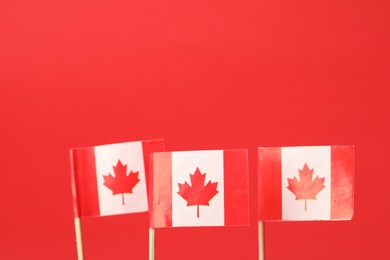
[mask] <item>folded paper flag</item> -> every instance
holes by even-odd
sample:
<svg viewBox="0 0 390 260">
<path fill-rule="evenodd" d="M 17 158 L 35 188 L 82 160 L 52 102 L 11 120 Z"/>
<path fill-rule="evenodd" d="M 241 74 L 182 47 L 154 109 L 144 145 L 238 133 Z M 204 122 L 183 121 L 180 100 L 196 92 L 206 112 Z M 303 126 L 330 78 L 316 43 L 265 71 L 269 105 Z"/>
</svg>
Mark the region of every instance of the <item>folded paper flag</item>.
<svg viewBox="0 0 390 260">
<path fill-rule="evenodd" d="M 71 166 L 74 209 L 75 217 L 100 216 L 142 212 L 148 211 L 147 186 L 149 154 L 153 152 L 159 152 L 164 151 L 164 140 L 159 140 L 139 141 L 104 145 L 92 147 L 71 149 Z"/>
<path fill-rule="evenodd" d="M 194 151 L 172 152 L 155 153 L 151 156 L 150 209 L 150 228 L 171 227 L 210 226 L 245 225 L 249 225 L 248 167 L 248 161 L 247 150 L 209 150 L 207 151 Z"/>
<path fill-rule="evenodd" d="M 259 221 L 318 220 L 350 220 L 353 215 L 353 183 L 354 161 L 354 146 L 304 146 L 302 147 L 284 147 L 258 148 L 259 182 Z"/>
</svg>

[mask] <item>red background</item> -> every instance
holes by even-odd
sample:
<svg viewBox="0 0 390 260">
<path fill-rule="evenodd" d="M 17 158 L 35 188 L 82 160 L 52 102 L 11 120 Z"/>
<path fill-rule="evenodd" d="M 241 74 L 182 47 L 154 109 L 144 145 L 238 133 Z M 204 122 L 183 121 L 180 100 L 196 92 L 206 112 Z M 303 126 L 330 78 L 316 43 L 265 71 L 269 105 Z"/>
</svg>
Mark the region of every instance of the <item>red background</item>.
<svg viewBox="0 0 390 260">
<path fill-rule="evenodd" d="M 76 259 L 68 151 L 72 147 L 163 137 L 169 150 L 228 148 L 249 148 L 251 176 L 251 227 L 187 229 L 163 229 L 157 231 L 157 259 L 257 259 L 257 199 L 255 150 L 257 146 L 340 144 L 355 144 L 355 218 L 349 222 L 295 222 L 266 224 L 266 259 L 390 259 L 388 247 L 389 196 L 388 147 L 389 143 L 390 53 L 390 2 L 386 0 L 355 1 L 343 0 L 297 0 L 227 1 L 211 0 L 189 1 L 51 1 L 47 0 L 25 1 L 16 0 L 0 2 L 0 116 L 1 122 L 0 259 Z M 145 214 L 84 219 L 86 259 L 147 259 L 147 223 Z"/>
</svg>

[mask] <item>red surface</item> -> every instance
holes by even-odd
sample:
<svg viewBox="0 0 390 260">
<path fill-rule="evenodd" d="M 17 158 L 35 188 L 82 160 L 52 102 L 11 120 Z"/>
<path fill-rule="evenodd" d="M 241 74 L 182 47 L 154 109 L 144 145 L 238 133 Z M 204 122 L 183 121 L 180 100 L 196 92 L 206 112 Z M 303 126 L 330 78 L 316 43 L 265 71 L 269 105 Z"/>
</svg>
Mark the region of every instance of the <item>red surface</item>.
<svg viewBox="0 0 390 260">
<path fill-rule="evenodd" d="M 354 207 L 354 198 L 353 194 L 354 188 L 353 184 L 354 182 L 354 148 L 350 146 L 333 146 L 331 149 L 331 175 L 331 187 L 332 185 L 331 194 L 331 219 L 350 219 L 353 217 Z"/>
<path fill-rule="evenodd" d="M 390 2 L 386 0 L 274 1 L 177 1 L 82 1 L 17 0 L 0 2 L 0 134 L 2 172 L 0 186 L 0 259 L 14 260 L 19 259 L 76 259 L 68 148 L 98 144 L 164 137 L 169 150 L 249 147 L 251 226 L 202 229 L 165 229 L 157 231 L 157 259 L 248 259 L 257 259 L 257 210 L 256 147 L 263 146 L 345 144 L 355 144 L 355 205 L 354 220 L 345 222 L 266 223 L 266 260 L 294 259 L 390 259 L 388 244 L 390 209 L 388 161 L 389 134 L 390 66 Z M 137 238 L 130 235 L 148 226 L 147 216 L 139 214 L 132 216 L 93 218 L 84 220 L 86 260 L 115 259 L 144 259 L 148 234 L 139 232 Z"/>
<path fill-rule="evenodd" d="M 224 208 L 225 224 L 226 226 L 233 225 L 249 225 L 249 201 L 248 180 L 249 176 L 248 165 L 248 154 L 247 150 L 241 149 L 236 150 L 224 150 L 223 153 L 224 158 L 223 160 L 224 164 L 223 168 L 224 174 Z"/>
</svg>

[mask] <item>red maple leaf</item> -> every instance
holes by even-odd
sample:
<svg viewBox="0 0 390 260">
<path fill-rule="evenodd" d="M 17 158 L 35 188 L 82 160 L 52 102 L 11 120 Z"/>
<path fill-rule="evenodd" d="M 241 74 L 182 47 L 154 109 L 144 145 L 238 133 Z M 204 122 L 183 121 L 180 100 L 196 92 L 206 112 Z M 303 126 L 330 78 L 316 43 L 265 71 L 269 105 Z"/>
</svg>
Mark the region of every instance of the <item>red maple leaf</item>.
<svg viewBox="0 0 390 260">
<path fill-rule="evenodd" d="M 187 206 L 191 206 L 196 205 L 197 207 L 197 217 L 199 218 L 199 205 L 209 206 L 209 201 L 218 193 L 217 188 L 218 182 L 213 183 L 210 181 L 205 185 L 204 185 L 206 173 L 202 175 L 198 167 L 194 174 L 190 174 L 191 186 L 186 182 L 184 184 L 178 183 L 179 189 L 178 193 L 181 197 L 187 201 Z"/>
<path fill-rule="evenodd" d="M 289 186 L 287 188 L 296 196 L 296 200 L 300 200 L 305 199 L 305 212 L 307 209 L 307 199 L 316 200 L 316 196 L 321 190 L 325 188 L 324 183 L 325 178 L 320 178 L 317 176 L 313 181 L 313 173 L 314 169 L 309 169 L 306 162 L 302 170 L 298 169 L 300 178 L 300 181 L 298 181 L 295 176 L 294 179 L 288 179 Z"/>
<path fill-rule="evenodd" d="M 113 192 L 113 195 L 122 194 L 122 203 L 124 206 L 124 193 L 133 193 L 132 190 L 134 187 L 140 180 L 138 177 L 139 172 L 135 172 L 131 171 L 127 176 L 127 165 L 123 165 L 121 161 L 119 160 L 118 159 L 117 165 L 112 167 L 113 168 L 115 176 L 114 178 L 109 172 L 109 175 L 103 175 L 104 180 L 103 184 Z"/>
</svg>

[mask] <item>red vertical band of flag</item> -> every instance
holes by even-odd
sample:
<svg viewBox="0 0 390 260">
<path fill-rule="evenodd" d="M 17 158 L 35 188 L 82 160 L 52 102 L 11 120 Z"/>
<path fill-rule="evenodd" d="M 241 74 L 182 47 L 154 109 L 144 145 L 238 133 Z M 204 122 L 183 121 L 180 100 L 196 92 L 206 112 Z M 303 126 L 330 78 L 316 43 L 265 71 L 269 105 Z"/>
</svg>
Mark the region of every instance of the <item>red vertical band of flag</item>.
<svg viewBox="0 0 390 260">
<path fill-rule="evenodd" d="M 157 227 L 171 227 L 172 225 L 172 157 L 172 153 L 164 152 L 166 153 L 156 153 L 151 155 L 150 166 L 151 173 L 150 176 L 150 189 L 151 193 L 150 202 L 151 203 L 149 207 L 150 211 L 150 225 L 152 228 Z"/>
<path fill-rule="evenodd" d="M 264 148 L 266 149 L 259 148 L 258 153 L 258 178 L 259 184 L 258 199 L 259 203 L 258 208 L 259 212 L 258 216 L 260 221 L 269 220 L 282 220 L 282 189 L 281 185 L 282 181 L 281 179 L 282 175 L 281 170 L 281 147 L 276 147 L 274 148 Z"/>
<path fill-rule="evenodd" d="M 73 194 L 74 204 L 74 211 L 75 217 L 88 216 L 100 215 L 100 211 L 98 197 L 98 190 L 96 176 L 96 172 L 94 150 L 93 148 L 82 148 L 78 149 L 73 149 L 70 151 L 71 157 L 71 167 Z M 76 174 L 81 172 L 83 174 Z"/>
<path fill-rule="evenodd" d="M 353 146 L 333 146 L 331 149 L 331 213 L 331 219 L 351 219 L 353 215 L 354 200 L 353 195 L 353 180 L 354 158 L 354 150 Z"/>
<path fill-rule="evenodd" d="M 249 216 L 248 177 L 248 157 L 247 150 L 225 150 L 224 153 L 224 195 L 225 225 L 247 225 L 249 222 Z"/>
<path fill-rule="evenodd" d="M 163 139 L 160 139 L 156 140 L 152 140 L 142 141 L 143 156 L 144 162 L 144 166 L 146 182 L 147 184 L 149 183 L 150 173 L 149 169 L 150 163 L 149 164 L 150 160 L 151 153 L 156 152 L 161 152 L 165 150 L 164 140 Z M 147 185 L 147 188 L 149 188 L 149 185 Z"/>
</svg>

